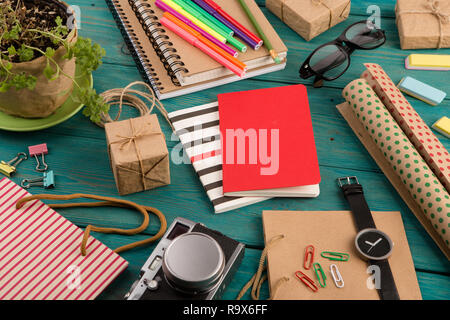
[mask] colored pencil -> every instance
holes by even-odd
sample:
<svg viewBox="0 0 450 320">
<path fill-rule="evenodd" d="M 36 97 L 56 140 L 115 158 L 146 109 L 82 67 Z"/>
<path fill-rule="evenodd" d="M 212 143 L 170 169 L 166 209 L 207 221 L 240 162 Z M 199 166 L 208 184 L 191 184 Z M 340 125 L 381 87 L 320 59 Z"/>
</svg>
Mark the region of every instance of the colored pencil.
<svg viewBox="0 0 450 320">
<path fill-rule="evenodd" d="M 263 42 L 262 40 L 259 42 L 254 41 L 254 40 L 243 32 L 238 28 L 231 23 L 226 19 L 218 12 L 213 8 L 207 4 L 204 0 L 191 0 L 204 10 L 221 22 L 232 30 L 234 31 L 235 35 L 242 39 L 245 42 L 255 50 L 258 50 L 261 46 Z"/>
<path fill-rule="evenodd" d="M 220 41 L 224 43 L 228 40 L 225 37 L 218 33 L 214 30 L 195 17 L 190 14 L 177 4 L 171 0 L 160 0 L 164 3 L 170 7 L 190 20 L 199 27 L 206 31 Z"/>
<path fill-rule="evenodd" d="M 241 69 L 246 70 L 247 66 L 243 63 L 210 41 L 205 37 L 204 37 L 198 32 L 186 24 L 181 20 L 177 18 L 168 12 L 164 12 L 163 16 L 168 19 L 194 36 L 209 47 L 227 59 L 227 60 L 236 65 Z"/>
<path fill-rule="evenodd" d="M 206 38 L 228 53 L 234 57 L 238 57 L 238 52 L 220 41 L 211 35 L 207 32 L 196 25 L 190 20 L 160 0 L 157 0 L 155 3 L 158 7 L 164 11 L 171 13 L 173 15 L 201 34 Z"/>
<path fill-rule="evenodd" d="M 182 38 L 208 55 L 216 61 L 224 66 L 242 78 L 245 74 L 245 71 L 229 61 L 221 55 L 203 43 L 197 38 L 165 17 L 160 18 L 160 23 L 167 28 L 178 35 Z"/>
<path fill-rule="evenodd" d="M 274 49 L 270 41 L 265 34 L 262 28 L 256 19 L 245 1 L 246 0 L 239 0 L 239 2 L 254 26 L 263 40 L 265 45 L 269 51 L 270 54 L 274 61 L 278 64 L 282 62 L 281 58 L 278 55 Z"/>
<path fill-rule="evenodd" d="M 212 0 L 204 0 L 205 2 L 206 3 L 214 9 L 227 20 L 237 28 L 239 29 L 248 36 L 256 42 L 262 44 L 263 41 L 256 35 L 241 24 L 236 20 L 220 7 L 217 3 Z"/>
<path fill-rule="evenodd" d="M 246 52 L 247 48 L 245 45 L 225 32 L 219 28 L 213 23 L 206 19 L 201 20 L 203 16 L 195 12 L 195 10 L 189 10 L 191 9 L 184 1 L 180 0 L 169 0 L 172 1 L 190 14 L 191 16 L 195 16 L 198 20 L 200 20 L 210 28 L 222 36 L 225 37 L 226 41 L 236 48 L 241 52 Z"/>
</svg>

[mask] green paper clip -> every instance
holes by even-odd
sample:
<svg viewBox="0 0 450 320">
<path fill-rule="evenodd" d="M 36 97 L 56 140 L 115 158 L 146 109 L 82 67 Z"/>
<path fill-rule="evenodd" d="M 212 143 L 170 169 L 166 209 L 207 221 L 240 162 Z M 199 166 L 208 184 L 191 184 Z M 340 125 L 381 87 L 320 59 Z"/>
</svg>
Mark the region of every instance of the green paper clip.
<svg viewBox="0 0 450 320">
<path fill-rule="evenodd" d="M 333 261 L 341 261 L 345 262 L 349 260 L 350 256 L 350 255 L 346 253 L 332 252 L 328 252 L 326 251 L 321 253 L 321 256 L 326 259 Z"/>
<path fill-rule="evenodd" d="M 327 287 L 326 286 L 326 280 L 327 278 L 320 264 L 320 263 L 315 262 L 317 263 L 313 263 L 313 268 L 315 272 L 316 276 L 318 280 L 319 285 L 323 288 Z M 320 276 L 319 274 L 320 272 Z"/>
</svg>

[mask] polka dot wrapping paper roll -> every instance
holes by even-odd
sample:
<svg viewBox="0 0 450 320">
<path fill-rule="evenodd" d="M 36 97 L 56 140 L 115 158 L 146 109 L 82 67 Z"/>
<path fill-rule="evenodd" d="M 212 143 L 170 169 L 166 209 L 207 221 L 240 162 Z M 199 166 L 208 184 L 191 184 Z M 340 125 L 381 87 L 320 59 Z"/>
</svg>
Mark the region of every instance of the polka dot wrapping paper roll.
<svg viewBox="0 0 450 320">
<path fill-rule="evenodd" d="M 343 91 L 343 95 L 358 119 L 362 124 L 404 184 L 423 212 L 443 239 L 448 247 L 450 247 L 450 197 L 447 191 L 403 131 L 365 79 L 359 79 L 350 83 Z"/>
<path fill-rule="evenodd" d="M 382 68 L 379 64 L 367 63 L 363 65 L 368 69 L 362 74 L 362 78 L 366 79 L 370 86 L 376 93 L 394 118 L 427 163 L 448 191 L 450 193 L 450 155 L 442 144 L 437 138 L 432 131 L 417 113 L 401 92 Z"/>
</svg>

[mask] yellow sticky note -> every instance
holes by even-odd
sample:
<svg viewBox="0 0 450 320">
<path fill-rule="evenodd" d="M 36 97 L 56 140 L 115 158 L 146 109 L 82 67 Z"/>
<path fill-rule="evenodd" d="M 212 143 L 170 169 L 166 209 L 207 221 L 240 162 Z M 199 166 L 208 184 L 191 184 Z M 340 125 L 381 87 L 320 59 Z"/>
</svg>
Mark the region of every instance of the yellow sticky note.
<svg viewBox="0 0 450 320">
<path fill-rule="evenodd" d="M 446 117 L 443 117 L 432 126 L 432 128 L 449 138 L 450 138 L 450 119 Z"/>
</svg>

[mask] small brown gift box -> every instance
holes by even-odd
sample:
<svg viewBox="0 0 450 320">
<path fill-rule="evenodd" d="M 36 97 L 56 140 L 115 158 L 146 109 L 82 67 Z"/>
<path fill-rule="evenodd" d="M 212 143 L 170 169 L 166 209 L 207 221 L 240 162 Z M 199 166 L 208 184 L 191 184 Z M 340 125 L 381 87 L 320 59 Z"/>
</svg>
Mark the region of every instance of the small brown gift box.
<svg viewBox="0 0 450 320">
<path fill-rule="evenodd" d="M 396 6 L 396 17 L 401 46 L 402 49 L 425 49 L 450 48 L 450 0 L 431 1 L 427 0 L 398 0 Z"/>
<path fill-rule="evenodd" d="M 170 184 L 170 171 L 168 149 L 156 115 L 147 115 L 142 117 L 130 119 L 122 121 L 109 123 L 105 125 L 106 136 L 110 160 L 118 191 L 120 195 L 125 195 L 151 189 Z"/>
<path fill-rule="evenodd" d="M 351 5 L 351 0 L 266 0 L 266 7 L 274 14 L 295 31 L 308 41 L 326 31 L 332 27 L 345 20 L 349 16 Z"/>
</svg>

